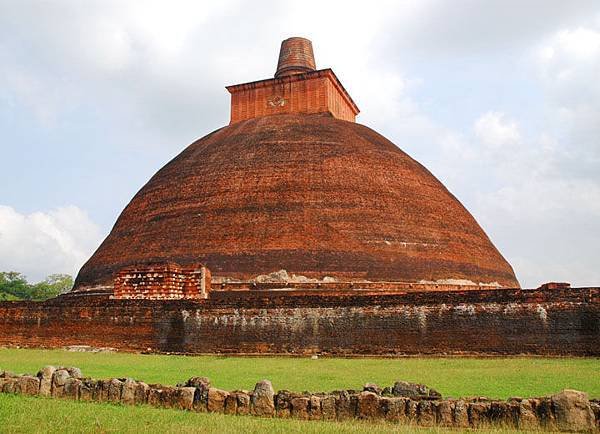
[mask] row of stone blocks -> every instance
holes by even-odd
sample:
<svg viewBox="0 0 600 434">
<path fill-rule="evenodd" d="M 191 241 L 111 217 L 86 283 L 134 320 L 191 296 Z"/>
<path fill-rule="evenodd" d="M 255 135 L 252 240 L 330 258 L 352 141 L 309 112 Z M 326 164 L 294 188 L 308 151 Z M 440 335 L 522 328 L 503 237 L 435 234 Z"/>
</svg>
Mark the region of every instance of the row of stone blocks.
<svg viewBox="0 0 600 434">
<path fill-rule="evenodd" d="M 383 389 L 373 384 L 367 384 L 362 391 L 346 390 L 327 393 L 296 393 L 283 390 L 275 393 L 269 380 L 258 382 L 253 391 L 240 390 L 229 392 L 212 387 L 206 377 L 196 377 L 176 386 L 151 385 L 128 378 L 101 380 L 84 378 L 79 369 L 47 366 L 39 371 L 36 376 L 26 375 L 18 376 L 6 371 L 0 371 L 0 392 L 89 401 L 151 406 L 205 412 L 314 420 L 340 420 L 357 419 L 394 422 L 424 426 L 441 426 L 459 428 L 477 428 L 496 426 L 520 429 L 539 429 L 558 431 L 600 432 L 600 401 L 590 401 L 585 393 L 572 390 L 565 390 L 550 397 L 522 399 L 513 397 L 507 401 L 490 400 L 486 398 L 456 399 L 442 399 L 440 394 L 425 386 L 398 381 L 391 387 Z"/>
</svg>

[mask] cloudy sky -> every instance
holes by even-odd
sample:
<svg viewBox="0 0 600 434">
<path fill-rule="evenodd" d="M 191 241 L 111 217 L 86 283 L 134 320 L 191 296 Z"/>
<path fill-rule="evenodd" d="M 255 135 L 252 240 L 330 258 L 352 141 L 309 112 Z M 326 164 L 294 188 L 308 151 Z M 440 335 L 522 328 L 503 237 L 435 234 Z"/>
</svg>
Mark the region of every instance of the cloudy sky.
<svg viewBox="0 0 600 434">
<path fill-rule="evenodd" d="M 332 2 L 316 1 L 57 1 L 0 0 L 0 265 L 0 269 L 21 271 L 34 281 L 54 272 L 75 273 L 111 228 L 118 214 L 151 175 L 192 141 L 228 123 L 229 97 L 224 86 L 273 76 L 281 40 L 292 35 L 312 39 L 318 67 L 332 67 L 362 110 L 357 121 L 376 129 L 430 169 L 466 205 L 513 267 L 522 285 L 530 288 L 549 280 L 568 281 L 578 286 L 600 284 L 600 2 L 596 0 L 444 0 Z"/>
</svg>

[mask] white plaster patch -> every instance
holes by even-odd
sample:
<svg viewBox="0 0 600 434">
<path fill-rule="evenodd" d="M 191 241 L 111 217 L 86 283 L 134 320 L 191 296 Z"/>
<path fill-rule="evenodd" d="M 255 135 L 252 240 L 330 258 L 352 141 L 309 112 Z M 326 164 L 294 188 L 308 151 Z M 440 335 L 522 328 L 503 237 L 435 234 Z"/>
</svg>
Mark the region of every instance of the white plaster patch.
<svg viewBox="0 0 600 434">
<path fill-rule="evenodd" d="M 514 303 L 508 303 L 504 309 L 503 314 L 507 315 L 516 313 L 519 309 L 519 305 L 518 305 Z"/>
<path fill-rule="evenodd" d="M 473 305 L 469 305 L 461 304 L 454 307 L 455 312 L 465 315 L 469 315 L 471 316 L 475 314 L 475 306 Z"/>
<path fill-rule="evenodd" d="M 538 305 L 536 310 L 541 320 L 545 323 L 547 322 L 547 311 L 543 306 L 539 305 Z"/>
<path fill-rule="evenodd" d="M 184 322 L 186 322 L 189 317 L 190 317 L 190 313 L 186 310 L 182 310 L 181 312 L 182 316 Z"/>
</svg>

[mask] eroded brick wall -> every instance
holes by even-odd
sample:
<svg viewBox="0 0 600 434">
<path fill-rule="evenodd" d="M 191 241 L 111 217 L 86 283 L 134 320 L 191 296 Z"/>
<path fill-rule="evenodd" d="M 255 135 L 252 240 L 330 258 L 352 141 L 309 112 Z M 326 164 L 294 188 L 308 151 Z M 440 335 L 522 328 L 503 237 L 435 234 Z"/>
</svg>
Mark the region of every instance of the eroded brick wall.
<svg viewBox="0 0 600 434">
<path fill-rule="evenodd" d="M 132 350 L 202 353 L 277 353 L 300 354 L 319 353 L 342 354 L 507 354 L 600 355 L 600 288 L 577 288 L 549 290 L 491 290 L 369 295 L 346 293 L 300 293 L 295 296 L 286 292 L 248 291 L 243 293 L 215 292 L 210 299 L 194 301 L 112 300 L 105 296 L 67 296 L 41 303 L 29 302 L 0 302 L 0 345 L 57 347 L 81 344 Z"/>
<path fill-rule="evenodd" d="M 183 267 L 173 263 L 129 267 L 120 271 L 114 281 L 114 292 L 111 298 L 118 299 L 144 299 L 165 300 L 188 299 L 202 299 L 207 297 L 210 290 L 211 280 L 210 271 L 200 264 L 192 266 Z"/>
</svg>

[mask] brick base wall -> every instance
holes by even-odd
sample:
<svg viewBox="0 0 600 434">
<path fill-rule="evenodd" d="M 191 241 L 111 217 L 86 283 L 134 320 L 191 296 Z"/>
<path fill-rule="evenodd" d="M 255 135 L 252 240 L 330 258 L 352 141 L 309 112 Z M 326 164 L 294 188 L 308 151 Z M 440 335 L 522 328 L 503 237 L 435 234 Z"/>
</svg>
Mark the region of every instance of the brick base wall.
<svg viewBox="0 0 600 434">
<path fill-rule="evenodd" d="M 80 344 L 134 351 L 147 350 L 170 352 L 207 353 L 367 354 L 489 354 L 600 355 L 600 287 L 547 290 L 494 290 L 414 293 L 381 295 L 339 294 L 304 294 L 296 296 L 283 292 L 249 291 L 242 293 L 214 292 L 210 299 L 193 301 L 112 300 L 105 296 L 63 296 L 44 303 L 26 302 L 0 302 L 0 345 L 55 347 Z"/>
</svg>

